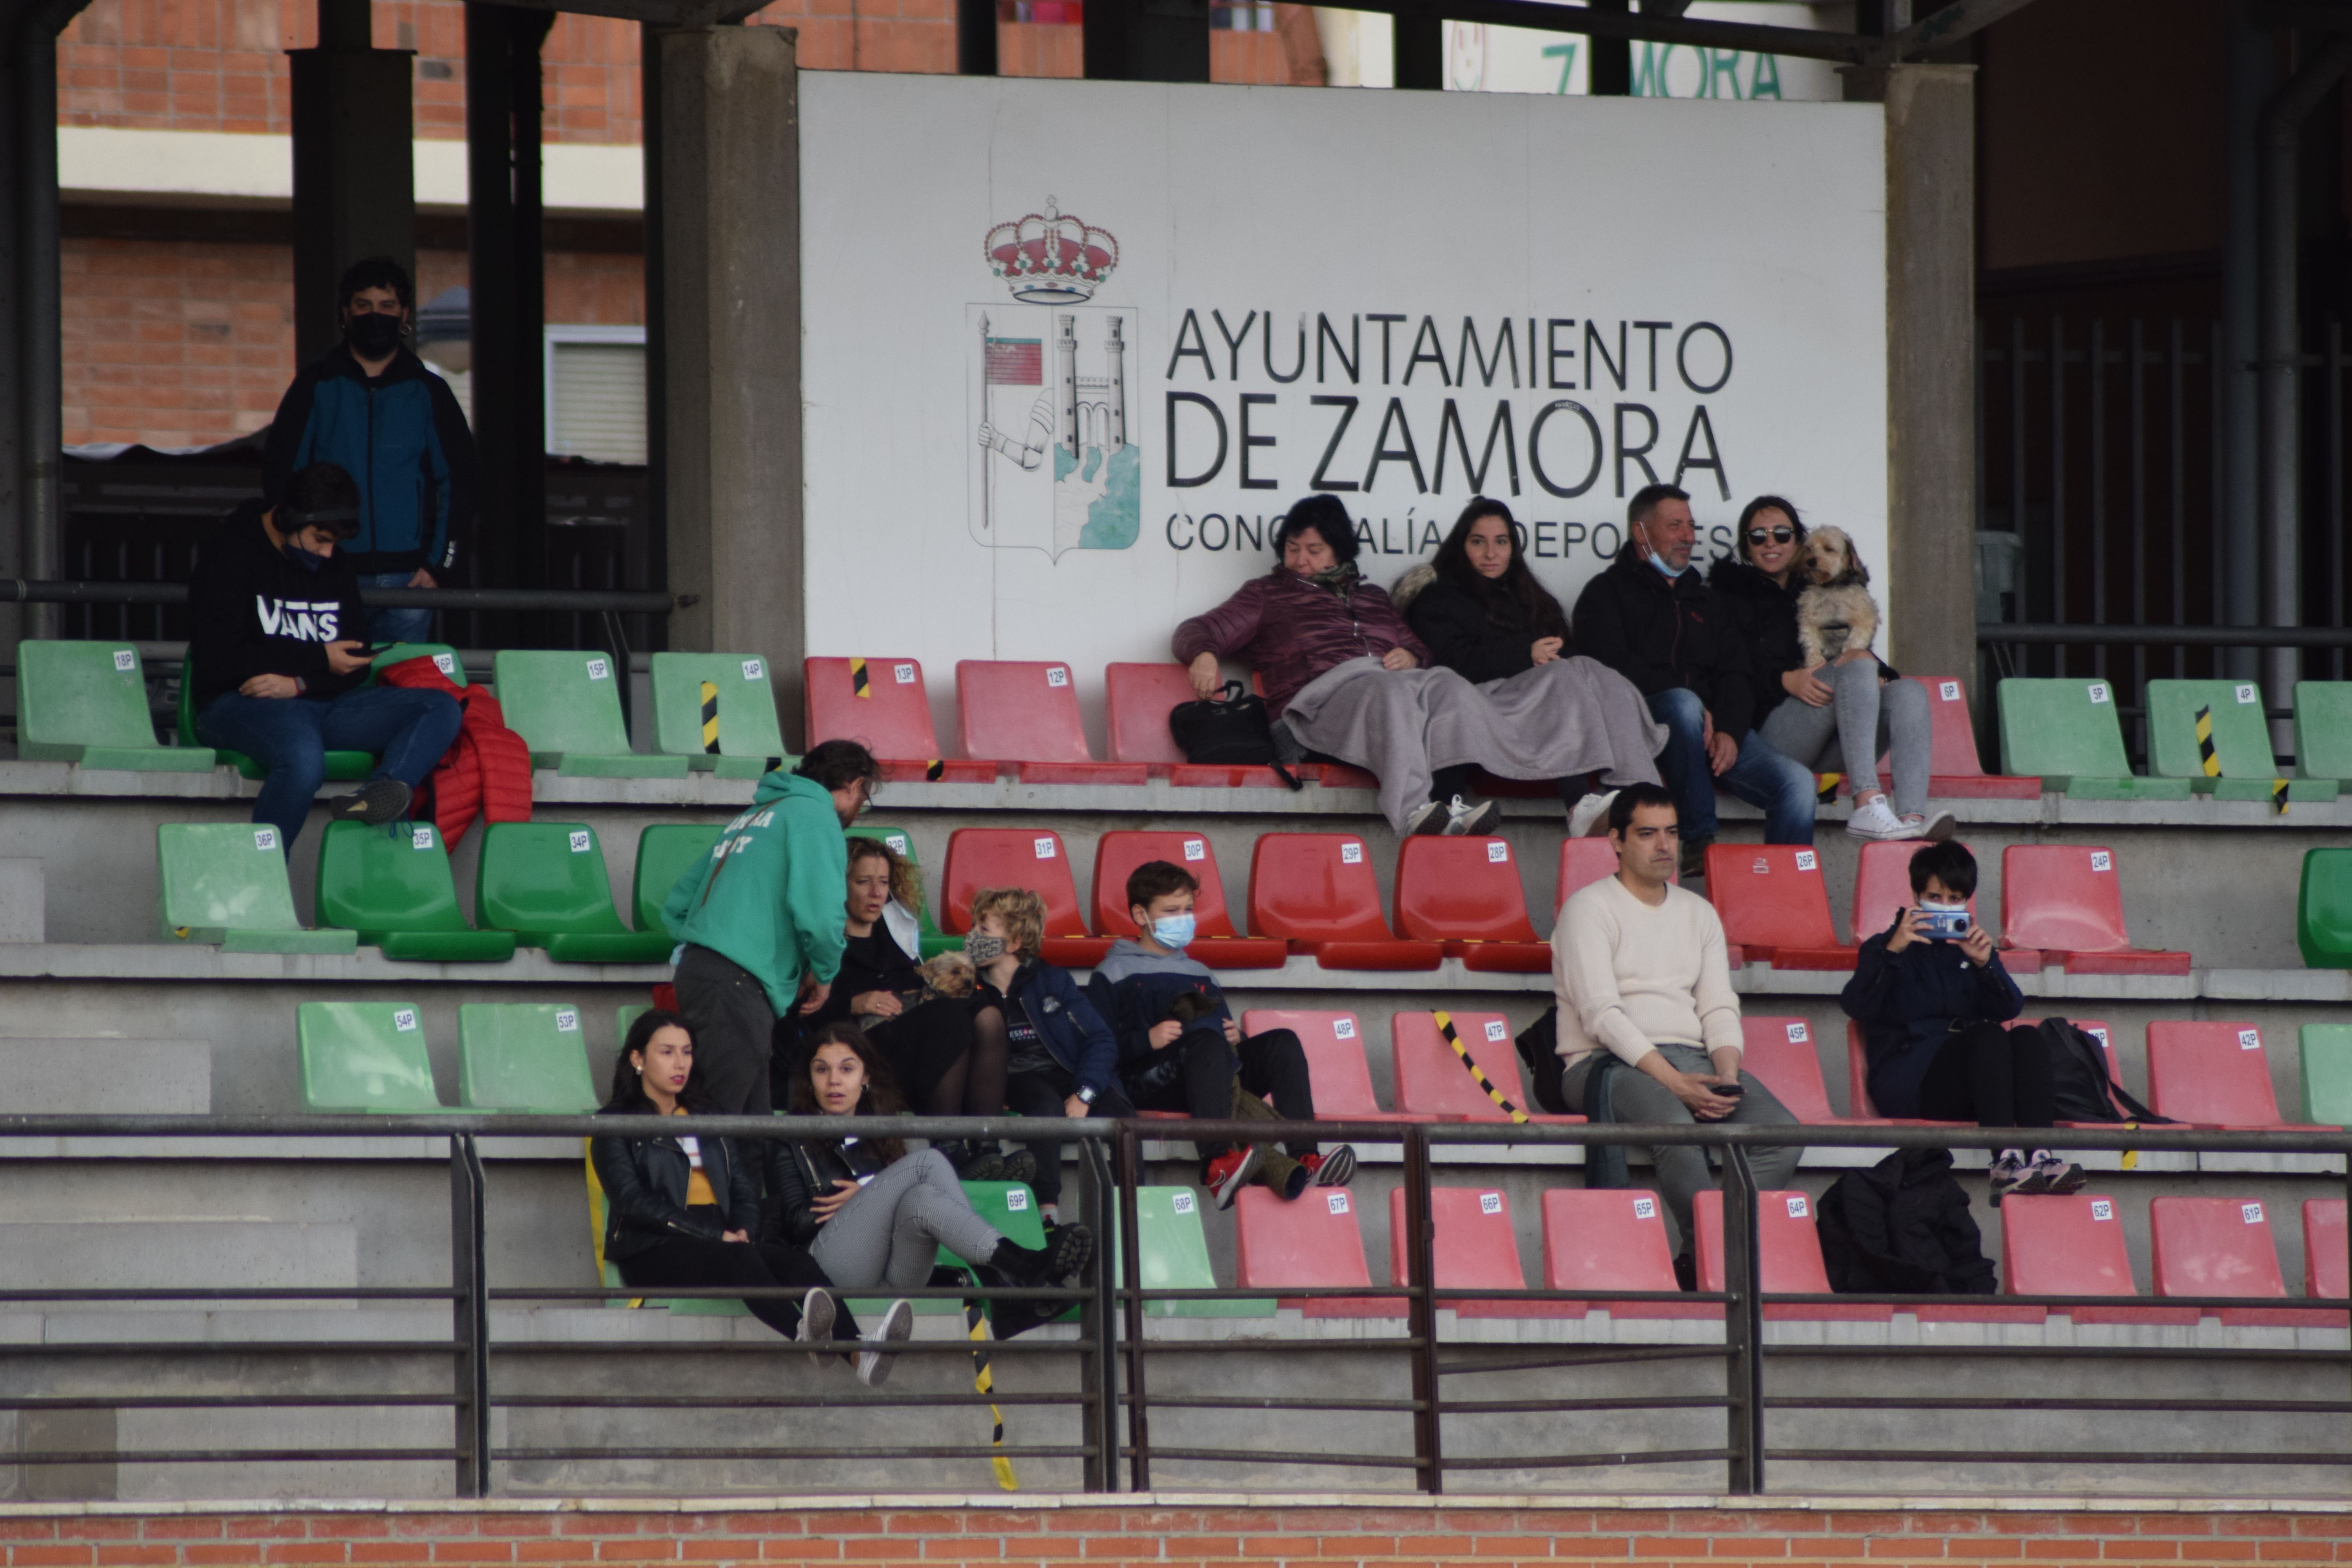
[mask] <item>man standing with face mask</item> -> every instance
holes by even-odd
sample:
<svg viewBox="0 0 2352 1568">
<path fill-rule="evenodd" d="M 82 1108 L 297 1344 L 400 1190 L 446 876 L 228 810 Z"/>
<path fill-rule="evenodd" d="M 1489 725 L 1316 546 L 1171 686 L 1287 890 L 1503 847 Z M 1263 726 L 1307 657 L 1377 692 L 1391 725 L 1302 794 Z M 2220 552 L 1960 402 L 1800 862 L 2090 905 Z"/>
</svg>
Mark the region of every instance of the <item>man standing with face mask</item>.
<svg viewBox="0 0 2352 1568">
<path fill-rule="evenodd" d="M 414 288 L 407 272 L 387 257 L 353 263 L 338 286 L 344 340 L 301 371 L 285 394 L 269 431 L 265 459 L 265 505 L 276 505 L 292 474 L 315 462 L 334 461 L 358 481 L 361 520 L 345 553 L 362 588 L 455 586 L 462 551 L 470 542 L 476 493 L 473 438 L 450 388 L 402 342 L 414 310 Z M 366 636 L 374 642 L 423 641 L 431 635 L 431 611 L 418 608 L 377 608 L 367 614 Z"/>
</svg>

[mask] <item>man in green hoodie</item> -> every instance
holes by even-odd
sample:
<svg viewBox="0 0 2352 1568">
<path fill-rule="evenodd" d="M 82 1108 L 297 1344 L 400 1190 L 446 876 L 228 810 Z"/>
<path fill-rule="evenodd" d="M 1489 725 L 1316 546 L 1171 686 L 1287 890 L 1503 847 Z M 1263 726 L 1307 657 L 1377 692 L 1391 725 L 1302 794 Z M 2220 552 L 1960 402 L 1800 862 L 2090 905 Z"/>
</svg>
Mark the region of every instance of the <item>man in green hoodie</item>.
<svg viewBox="0 0 2352 1568">
<path fill-rule="evenodd" d="M 697 1065 L 719 1111 L 766 1115 L 771 1110 L 771 1041 L 775 1023 L 799 1001 L 804 975 L 811 988 L 803 1010 L 822 1006 L 844 954 L 846 911 L 846 828 L 865 808 L 881 773 L 870 752 L 852 741 L 828 741 L 813 747 L 791 773 L 772 770 L 759 781 L 751 808 L 727 825 L 712 852 L 682 875 L 662 910 L 665 924 L 680 943 L 674 975 L 679 1009 L 694 1036 Z"/>
</svg>

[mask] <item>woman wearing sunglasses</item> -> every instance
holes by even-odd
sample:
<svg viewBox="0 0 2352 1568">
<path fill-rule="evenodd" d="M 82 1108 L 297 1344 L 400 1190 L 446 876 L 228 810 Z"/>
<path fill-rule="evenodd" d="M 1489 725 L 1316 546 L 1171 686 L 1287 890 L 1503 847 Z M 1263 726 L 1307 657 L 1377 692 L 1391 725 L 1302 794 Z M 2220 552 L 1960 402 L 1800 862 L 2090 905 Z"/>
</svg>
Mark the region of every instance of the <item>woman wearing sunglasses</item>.
<svg viewBox="0 0 2352 1568">
<path fill-rule="evenodd" d="M 1949 813 L 1927 811 L 1932 727 L 1927 693 L 1864 649 L 1809 669 L 1800 645 L 1798 602 L 1807 584 L 1803 570 L 1807 530 L 1792 502 L 1768 494 L 1752 500 L 1741 513 L 1735 537 L 1737 555 L 1717 561 L 1708 581 L 1748 641 L 1757 728 L 1776 749 L 1816 770 L 1842 770 L 1848 775 L 1854 805 L 1846 833 L 1865 839 L 1948 838 L 1955 822 Z M 1895 799 L 1890 804 L 1877 776 L 1876 759 L 1891 753 Z"/>
</svg>

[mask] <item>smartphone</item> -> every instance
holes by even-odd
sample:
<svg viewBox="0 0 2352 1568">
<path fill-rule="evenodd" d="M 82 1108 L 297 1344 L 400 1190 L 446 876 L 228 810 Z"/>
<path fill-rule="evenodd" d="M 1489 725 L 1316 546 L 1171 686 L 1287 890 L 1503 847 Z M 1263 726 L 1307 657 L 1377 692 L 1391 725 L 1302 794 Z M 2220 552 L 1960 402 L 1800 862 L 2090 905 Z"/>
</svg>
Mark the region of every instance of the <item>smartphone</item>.
<svg viewBox="0 0 2352 1568">
<path fill-rule="evenodd" d="M 1744 1095 L 1745 1088 L 1744 1083 L 1735 1081 L 1728 1084 L 1718 1084 L 1714 1086 L 1713 1092 L 1721 1096 L 1735 1098 Z"/>
<path fill-rule="evenodd" d="M 1945 910 L 1922 907 L 1918 931 L 1921 936 L 1930 941 L 1959 941 L 1966 937 L 1971 926 L 1970 915 L 1965 909 Z"/>
</svg>

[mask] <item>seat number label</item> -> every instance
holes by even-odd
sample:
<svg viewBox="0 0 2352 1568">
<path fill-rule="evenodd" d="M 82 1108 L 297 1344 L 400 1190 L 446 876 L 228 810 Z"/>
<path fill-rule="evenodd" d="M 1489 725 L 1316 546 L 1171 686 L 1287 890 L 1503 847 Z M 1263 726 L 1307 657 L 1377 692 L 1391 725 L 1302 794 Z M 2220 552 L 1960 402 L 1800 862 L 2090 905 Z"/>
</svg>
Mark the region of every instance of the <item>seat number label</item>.
<svg viewBox="0 0 2352 1568">
<path fill-rule="evenodd" d="M 1808 1026 L 1805 1023 L 1799 1021 L 1788 1024 L 1786 1027 L 1786 1037 L 1790 1043 L 1804 1043 L 1809 1039 Z"/>
<path fill-rule="evenodd" d="M 900 663 L 894 666 L 894 676 L 896 683 L 903 685 L 916 683 L 916 667 L 910 663 Z"/>
<path fill-rule="evenodd" d="M 437 653 L 432 656 L 432 662 L 439 672 L 447 677 L 454 677 L 456 670 L 456 661 L 453 655 L 446 653 Z"/>
<path fill-rule="evenodd" d="M 2112 857 L 2110 852 L 2103 850 L 2094 850 L 2090 856 L 2091 869 L 2095 872 L 2109 872 L 2112 868 Z"/>
<path fill-rule="evenodd" d="M 393 1013 L 393 1023 L 396 1031 L 404 1032 L 415 1032 L 418 1027 L 418 1021 L 416 1012 L 411 1008 L 399 1008 Z"/>
<path fill-rule="evenodd" d="M 2238 1031 L 2237 1036 L 2239 1047 L 2242 1052 L 2261 1049 L 2261 1039 L 2257 1029 L 2249 1028 Z"/>
<path fill-rule="evenodd" d="M 1795 854 L 1794 860 L 1796 868 L 1801 871 L 1813 871 L 1817 869 L 1818 860 L 1816 852 L 1810 850 L 1800 850 Z"/>
<path fill-rule="evenodd" d="M 2094 1199 L 2090 1206 L 2092 1219 L 2096 1222 L 2106 1222 L 2114 1219 L 2114 1207 L 2111 1200 L 2102 1199 Z"/>
<path fill-rule="evenodd" d="M 892 834 L 887 837 L 885 841 L 887 845 L 894 853 L 903 856 L 908 853 L 908 842 L 903 835 Z"/>
<path fill-rule="evenodd" d="M 1939 693 L 1941 700 L 1949 701 L 1957 701 L 1961 700 L 1961 684 L 1955 680 L 1946 680 L 1939 683 Z"/>
<path fill-rule="evenodd" d="M 607 660 L 601 658 L 593 658 L 587 661 L 586 668 L 588 678 L 592 680 L 603 680 L 610 678 L 610 666 Z"/>
<path fill-rule="evenodd" d="M 2258 1225 L 2263 1223 L 2264 1215 L 2262 1205 L 2257 1202 L 2250 1202 L 2242 1205 L 2242 1214 L 2244 1223 L 2248 1225 Z"/>
<path fill-rule="evenodd" d="M 1178 1215 L 1189 1215 L 1195 1212 L 1195 1196 L 1190 1192 L 1181 1191 L 1173 1194 L 1172 1201 L 1173 1212 Z"/>
<path fill-rule="evenodd" d="M 1352 865 L 1361 863 L 1363 857 L 1363 845 L 1356 842 L 1349 842 L 1340 846 L 1340 856 L 1343 864 Z"/>
<path fill-rule="evenodd" d="M 1049 666 L 1046 671 L 1046 680 L 1049 688 L 1059 689 L 1067 687 L 1069 683 L 1068 670 L 1065 668 L 1058 666 Z"/>
<path fill-rule="evenodd" d="M 118 649 L 112 654 L 114 668 L 121 672 L 129 672 L 134 669 L 137 662 L 135 652 L 130 649 Z"/>
<path fill-rule="evenodd" d="M 1635 1218 L 1641 1220 L 1652 1220 L 1657 1217 L 1657 1206 L 1654 1199 L 1648 1197 L 1638 1197 L 1633 1201 L 1633 1211 Z"/>
<path fill-rule="evenodd" d="M 1029 1192 L 1024 1187 L 1016 1186 L 1008 1191 L 1004 1196 L 1008 1212 L 1024 1212 L 1029 1206 Z"/>
<path fill-rule="evenodd" d="M 1508 1038 L 1508 1031 L 1507 1024 L 1500 1020 L 1488 1020 L 1485 1026 L 1485 1035 L 1489 1043 L 1499 1043 Z"/>
<path fill-rule="evenodd" d="M 1505 842 L 1498 840 L 1489 841 L 1486 847 L 1487 860 L 1491 863 L 1507 863 L 1509 858 L 1508 847 Z"/>
<path fill-rule="evenodd" d="M 414 850 L 421 851 L 429 850 L 433 847 L 433 828 L 419 826 L 412 828 L 412 846 Z"/>
<path fill-rule="evenodd" d="M 2235 700 L 2239 705 L 2249 705 L 2258 700 L 2256 686 L 2250 684 L 2239 684 L 2234 689 Z"/>
<path fill-rule="evenodd" d="M 1480 1203 L 1481 1214 L 1488 1215 L 1499 1215 L 1503 1209 L 1502 1194 L 1497 1192 L 1486 1192 L 1480 1194 Z"/>
<path fill-rule="evenodd" d="M 1187 838 L 1183 844 L 1183 858 L 1189 862 L 1203 861 L 1206 858 L 1206 847 L 1204 840 L 1197 838 Z"/>
<path fill-rule="evenodd" d="M 742 678 L 747 681 L 755 681 L 763 679 L 764 671 L 762 661 L 757 658 L 743 660 L 741 666 Z"/>
<path fill-rule="evenodd" d="M 1333 1026 L 1335 1037 L 1343 1040 L 1357 1038 L 1357 1021 L 1351 1016 L 1343 1016 L 1334 1020 Z"/>
<path fill-rule="evenodd" d="M 2097 1041 L 2103 1049 L 2108 1048 L 2110 1043 L 2107 1029 L 2104 1026 L 2093 1026 L 2084 1031 Z"/>
<path fill-rule="evenodd" d="M 591 835 L 587 830 L 570 832 L 569 838 L 570 852 L 577 854 L 586 853 L 590 850 L 592 842 Z"/>
<path fill-rule="evenodd" d="M 276 851 L 278 847 L 277 832 L 274 828 L 264 827 L 254 829 L 254 837 L 257 852 Z"/>
<path fill-rule="evenodd" d="M 1039 859 L 1051 859 L 1055 858 L 1055 840 L 1049 837 L 1041 837 L 1034 840 L 1034 857 Z"/>
<path fill-rule="evenodd" d="M 568 1008 L 557 1009 L 554 1015 L 554 1026 L 558 1032 L 575 1033 L 579 1031 L 579 1021 L 577 1012 Z"/>
<path fill-rule="evenodd" d="M 2109 688 L 2105 682 L 2092 682 L 2087 687 L 2088 700 L 2094 704 L 2104 704 L 2109 701 Z"/>
<path fill-rule="evenodd" d="M 1351 1213 L 1347 1194 L 1341 1191 L 1334 1191 L 1327 1194 L 1327 1202 L 1329 1214 L 1333 1215 L 1342 1215 Z"/>
<path fill-rule="evenodd" d="M 1808 1200 L 1803 1195 L 1791 1194 L 1786 1200 L 1787 1215 L 1791 1219 L 1804 1219 L 1809 1217 Z"/>
</svg>

